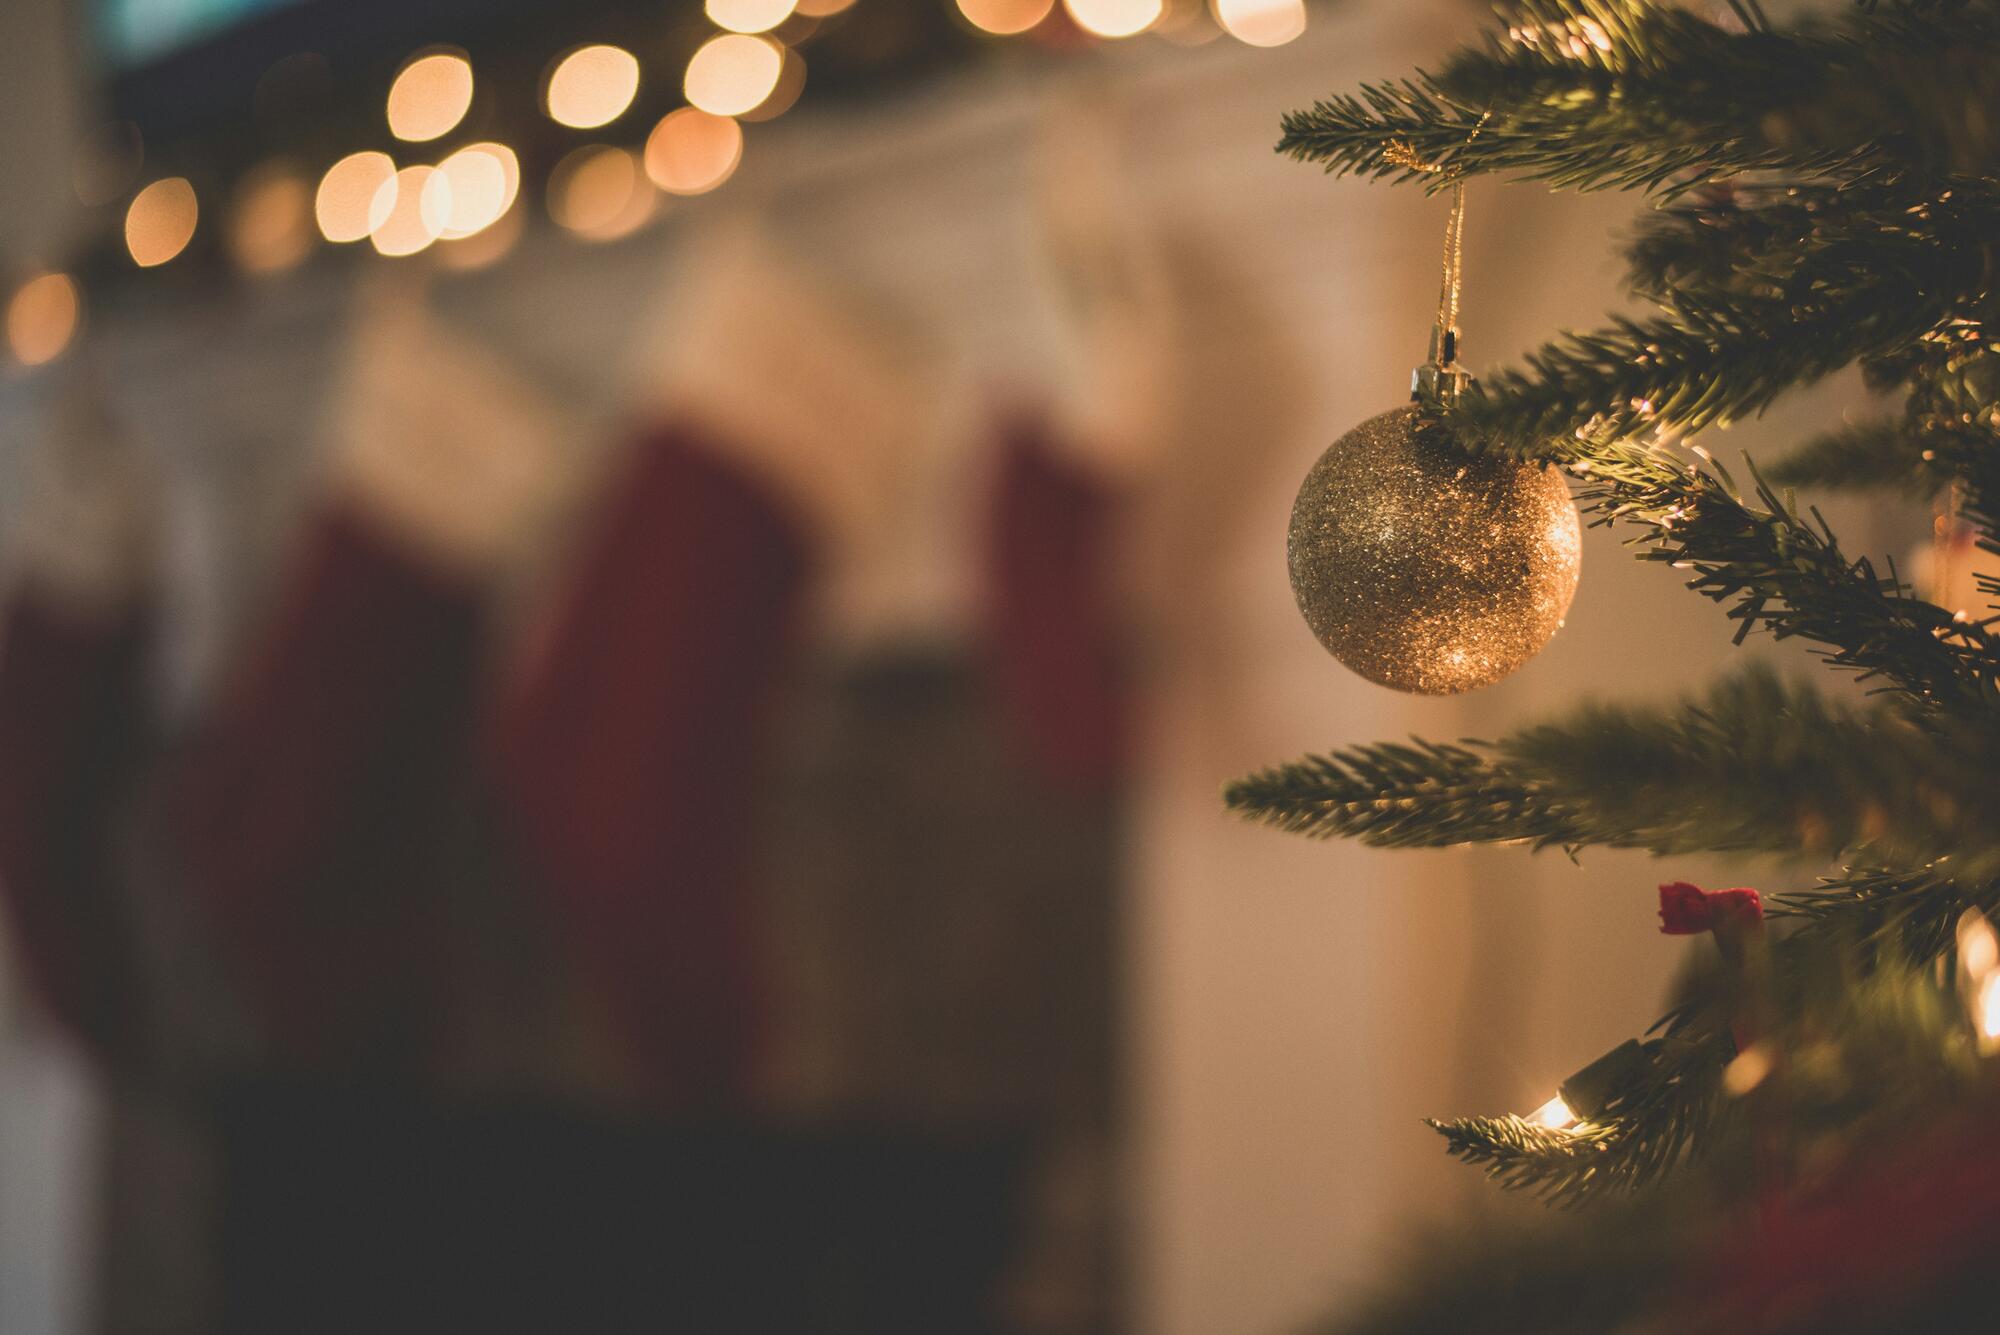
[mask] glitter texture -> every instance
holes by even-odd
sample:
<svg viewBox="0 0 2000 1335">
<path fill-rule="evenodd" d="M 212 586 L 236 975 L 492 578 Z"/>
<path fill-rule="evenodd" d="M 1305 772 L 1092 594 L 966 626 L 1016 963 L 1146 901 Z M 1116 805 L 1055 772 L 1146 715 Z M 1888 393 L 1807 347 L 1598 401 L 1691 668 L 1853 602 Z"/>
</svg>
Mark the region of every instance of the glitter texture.
<svg viewBox="0 0 2000 1335">
<path fill-rule="evenodd" d="M 1419 410 L 1412 404 L 1374 417 L 1333 443 L 1309 472 L 1295 501 L 1288 538 L 1289 575 L 1299 606 L 1315 635 L 1341 663 L 1373 682 L 1415 694 L 1450 695 L 1490 684 L 1517 669 L 1543 647 L 1561 625 L 1579 581 L 1581 518 L 1558 471 L 1494 457 L 1462 454 L 1431 433 L 1418 433 Z"/>
</svg>

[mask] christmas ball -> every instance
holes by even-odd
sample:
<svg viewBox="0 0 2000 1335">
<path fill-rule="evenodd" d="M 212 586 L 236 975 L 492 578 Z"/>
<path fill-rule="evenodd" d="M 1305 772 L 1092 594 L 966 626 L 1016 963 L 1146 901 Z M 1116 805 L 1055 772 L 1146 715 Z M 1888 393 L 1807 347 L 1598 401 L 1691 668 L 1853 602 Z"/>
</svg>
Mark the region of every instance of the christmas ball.
<svg viewBox="0 0 2000 1335">
<path fill-rule="evenodd" d="M 1345 666 L 1379 684 L 1414 693 L 1448 695 L 1488 685 L 1514 671 L 1542 648 L 1560 626 L 1577 587 L 1582 531 L 1578 513 L 1557 470 L 1458 451 L 1437 430 L 1419 431 L 1420 409 L 1411 404 L 1369 419 L 1334 443 L 1309 472 L 1295 502 L 1288 537 L 1289 578 L 1304 617 L 1319 640 Z"/>
</svg>

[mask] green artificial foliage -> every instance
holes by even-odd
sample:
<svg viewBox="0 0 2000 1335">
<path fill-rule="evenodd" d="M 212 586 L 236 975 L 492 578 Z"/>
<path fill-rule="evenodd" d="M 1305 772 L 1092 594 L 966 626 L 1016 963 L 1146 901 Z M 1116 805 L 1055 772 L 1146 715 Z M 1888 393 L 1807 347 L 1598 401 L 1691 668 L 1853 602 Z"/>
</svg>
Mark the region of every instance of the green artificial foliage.
<svg viewBox="0 0 2000 1335">
<path fill-rule="evenodd" d="M 1962 914 L 2000 909 L 2000 605 L 1942 608 L 1917 595 L 1889 564 L 1850 554 L 1798 490 L 1867 490 L 1946 499 L 1988 552 L 2000 546 L 2000 289 L 2000 0 L 1936 0 L 1824 7 L 1781 30 L 1750 0 L 1722 15 L 1645 0 L 1532 0 L 1505 7 L 1492 35 L 1428 72 L 1331 97 L 1285 117 L 1279 151 L 1328 171 L 1438 190 L 1474 174 L 1642 193 L 1652 205 L 1628 242 L 1628 285 L 1652 312 L 1560 337 L 1427 412 L 1446 444 L 1564 469 L 1592 522 L 1621 527 L 1638 559 L 1669 564 L 1746 635 L 1800 640 L 1874 693 L 1862 704 L 1825 699 L 1810 682 L 1752 666 L 1672 704 L 1594 703 L 1495 740 L 1344 745 L 1228 784 L 1228 806 L 1277 829 L 1397 848 L 1479 843 L 1767 854 L 1838 870 L 1767 898 L 1768 928 L 1752 946 L 1706 952 L 1601 1108 L 1573 1128 L 1550 1128 L 1505 1112 L 1434 1123 L 1450 1152 L 1510 1187 L 1598 1213 L 1613 1225 L 1462 1244 L 1470 1265 L 1445 1278 L 1420 1266 L 1350 1330 L 1724 1329 L 1661 1317 L 1685 1302 L 1642 1272 L 1642 1256 L 1694 1256 L 1697 1236 L 1781 1167 L 1794 1183 L 1992 1103 L 1996 1079 L 1953 971 Z M 1802 442 L 1771 470 L 1745 465 L 1742 482 L 1693 438 L 1854 365 L 1890 405 Z M 1556 1314 L 1566 1291 L 1592 1319 Z M 1657 1210 L 1620 1203 L 1643 1189 Z"/>
</svg>

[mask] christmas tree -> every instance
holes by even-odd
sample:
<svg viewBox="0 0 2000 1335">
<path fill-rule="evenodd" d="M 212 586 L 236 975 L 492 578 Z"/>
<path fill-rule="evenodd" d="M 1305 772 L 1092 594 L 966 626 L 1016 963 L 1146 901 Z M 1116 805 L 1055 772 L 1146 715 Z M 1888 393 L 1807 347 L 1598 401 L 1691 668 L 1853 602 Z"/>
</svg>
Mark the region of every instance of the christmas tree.
<svg viewBox="0 0 2000 1335">
<path fill-rule="evenodd" d="M 1779 855 L 1825 873 L 1758 892 L 1660 886 L 1665 930 L 1704 937 L 1659 1023 L 1609 1054 L 1578 1053 L 1578 1072 L 1543 1109 L 1434 1122 L 1449 1153 L 1557 1206 L 1542 1226 L 1430 1246 L 1352 1330 L 1952 1330 L 1993 1302 L 1977 1291 L 1999 1230 L 2000 952 L 1986 918 L 2000 902 L 2000 579 L 1948 597 L 1844 548 L 1809 500 L 1816 490 L 1879 488 L 1936 498 L 1940 542 L 2000 553 L 2000 353 L 1988 336 L 2000 263 L 2000 3 L 1906 0 L 1811 14 L 1778 26 L 1751 0 L 1706 15 L 1641 0 L 1528 0 L 1438 70 L 1329 99 L 1285 118 L 1281 151 L 1330 171 L 1449 190 L 1475 174 L 1641 193 L 1653 205 L 1629 245 L 1629 285 L 1654 311 L 1550 342 L 1513 369 L 1462 386 L 1433 374 L 1419 384 L 1418 418 L 1438 448 L 1562 471 L 1590 523 L 1620 527 L 1639 559 L 1670 564 L 1738 628 L 1802 642 L 1866 688 L 1825 693 L 1814 678 L 1742 669 L 1681 702 L 1597 704 L 1488 742 L 1352 745 L 1229 784 L 1230 807 L 1287 831 L 1402 848 L 1514 842 L 1532 849 L 1644 848 L 1664 857 L 1716 851 Z M 1805 441 L 1769 467 L 1725 465 L 1696 438 L 1854 364 L 1881 398 L 1879 414 Z"/>
</svg>

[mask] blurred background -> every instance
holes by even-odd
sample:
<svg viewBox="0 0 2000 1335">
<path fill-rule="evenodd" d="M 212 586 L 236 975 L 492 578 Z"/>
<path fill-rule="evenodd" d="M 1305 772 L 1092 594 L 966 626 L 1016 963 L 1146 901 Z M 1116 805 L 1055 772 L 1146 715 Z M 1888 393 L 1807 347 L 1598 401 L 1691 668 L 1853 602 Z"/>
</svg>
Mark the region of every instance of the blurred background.
<svg viewBox="0 0 2000 1335">
<path fill-rule="evenodd" d="M 1489 736 L 1592 695 L 1658 694 L 1698 682 L 1731 653 L 1728 624 L 1593 528 L 1567 628 L 1515 677 L 1464 698 L 1420 700 L 1364 683 L 1321 652 L 1291 603 L 1282 538 L 1297 482 L 1331 439 L 1404 399 L 1436 296 L 1445 200 L 1324 178 L 1271 153 L 1282 111 L 1440 58 L 1491 19 L 1458 0 L 583 0 L 15 0 L 0 10 L 1 523 L 10 554 L 0 699 L 0 1332 L 567 1329 L 1282 1332 L 1343 1309 L 1423 1223 L 1507 1207 L 1444 1156 L 1420 1117 L 1535 1107 L 1581 1063 L 1649 1024 L 1676 959 L 1652 921 L 1656 881 L 1724 877 L 1713 867 L 1496 849 L 1394 854 L 1306 843 L 1228 820 L 1218 785 L 1301 752 L 1375 738 Z M 1475 182 L 1467 207 L 1464 349 L 1478 371 L 1620 305 L 1615 244 L 1636 201 Z M 1852 549 L 1912 551 L 1923 515 L 1834 514 Z M 1752 451 L 1859 394 L 1840 383 L 1730 435 Z"/>
</svg>

